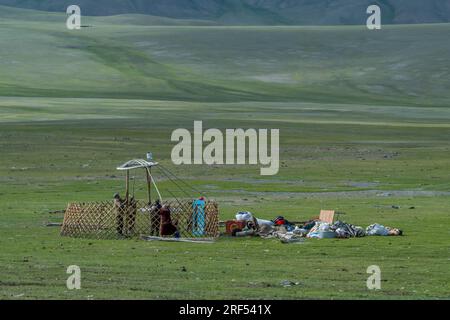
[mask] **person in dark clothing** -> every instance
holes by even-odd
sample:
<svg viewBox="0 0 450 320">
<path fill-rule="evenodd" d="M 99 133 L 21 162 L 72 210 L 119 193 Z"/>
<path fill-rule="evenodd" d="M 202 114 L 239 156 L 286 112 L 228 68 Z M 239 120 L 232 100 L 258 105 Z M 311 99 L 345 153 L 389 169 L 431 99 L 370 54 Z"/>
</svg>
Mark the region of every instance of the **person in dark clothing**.
<svg viewBox="0 0 450 320">
<path fill-rule="evenodd" d="M 119 236 L 132 236 L 134 233 L 136 218 L 137 208 L 137 204 L 133 197 L 128 204 L 126 200 L 121 198 L 117 192 L 114 196 L 114 205 L 116 212 L 116 231 Z"/>
<path fill-rule="evenodd" d="M 165 205 L 159 210 L 160 222 L 160 236 L 164 236 L 177 235 L 178 233 L 177 227 L 172 223 L 170 207 Z"/>
<path fill-rule="evenodd" d="M 157 200 L 156 200 L 154 205 L 150 207 L 150 234 L 153 236 L 158 236 L 160 232 L 160 218 L 159 213 L 162 207 L 162 206 L 159 199 Z"/>
<path fill-rule="evenodd" d="M 137 203 L 134 197 L 133 196 L 128 204 L 126 212 L 127 213 L 125 218 L 126 228 L 126 235 L 130 237 L 134 235 L 135 231 L 135 227 L 137 210 Z"/>
<path fill-rule="evenodd" d="M 124 220 L 125 212 L 125 200 L 121 199 L 121 198 L 118 192 L 114 196 L 114 205 L 116 212 L 116 230 L 119 236 L 123 235 Z"/>
</svg>

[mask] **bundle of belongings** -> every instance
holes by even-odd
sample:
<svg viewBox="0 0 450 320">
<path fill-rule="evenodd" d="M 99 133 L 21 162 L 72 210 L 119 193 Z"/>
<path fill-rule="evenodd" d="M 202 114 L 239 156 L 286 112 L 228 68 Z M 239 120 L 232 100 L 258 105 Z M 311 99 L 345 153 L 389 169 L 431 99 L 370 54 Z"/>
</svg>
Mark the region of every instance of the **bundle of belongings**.
<svg viewBox="0 0 450 320">
<path fill-rule="evenodd" d="M 239 212 L 236 216 L 236 221 L 246 221 L 245 229 L 234 229 L 232 235 L 237 237 L 248 236 L 259 236 L 265 238 L 278 238 L 281 242 L 286 243 L 299 242 L 303 241 L 301 234 L 295 232 L 296 228 L 294 224 L 291 223 L 283 217 L 279 216 L 272 220 L 257 219 L 249 212 Z"/>
<path fill-rule="evenodd" d="M 359 237 L 379 235 L 382 236 L 399 236 L 403 234 L 402 230 L 395 228 L 385 227 L 379 224 L 373 224 L 365 229 L 359 226 L 357 226 L 341 221 L 337 221 L 332 224 L 325 222 L 320 221 L 316 221 L 313 227 L 309 231 L 306 235 L 306 237 L 311 238 L 346 238 Z"/>
<path fill-rule="evenodd" d="M 401 236 L 403 233 L 400 229 L 387 227 L 379 224 L 372 224 L 365 229 L 342 221 L 337 221 L 333 223 L 323 221 L 316 219 L 304 222 L 296 226 L 280 215 L 273 220 L 256 219 L 251 212 L 239 212 L 236 216 L 236 220 L 244 222 L 245 227 L 241 229 L 234 229 L 232 235 L 237 237 L 248 236 L 259 236 L 265 238 L 279 238 L 283 243 L 300 242 L 302 238 L 315 238 L 319 239 L 330 238 L 346 238 L 370 236 Z"/>
<path fill-rule="evenodd" d="M 402 230 L 396 228 L 386 227 L 382 225 L 378 224 L 372 224 L 366 228 L 366 235 L 371 236 L 379 235 L 380 236 L 400 236 L 403 234 Z"/>
<path fill-rule="evenodd" d="M 363 228 L 358 226 L 354 226 L 354 225 L 339 221 L 335 222 L 334 224 L 330 224 L 326 222 L 317 221 L 305 237 L 312 238 L 340 238 L 361 237 L 365 236 L 365 232 Z"/>
<path fill-rule="evenodd" d="M 275 226 L 274 222 L 269 220 L 258 219 L 254 217 L 252 213 L 248 212 L 239 212 L 236 216 L 236 220 L 239 221 L 245 222 L 245 227 L 242 229 L 234 229 L 232 235 L 235 236 L 258 235 L 272 232 Z"/>
</svg>

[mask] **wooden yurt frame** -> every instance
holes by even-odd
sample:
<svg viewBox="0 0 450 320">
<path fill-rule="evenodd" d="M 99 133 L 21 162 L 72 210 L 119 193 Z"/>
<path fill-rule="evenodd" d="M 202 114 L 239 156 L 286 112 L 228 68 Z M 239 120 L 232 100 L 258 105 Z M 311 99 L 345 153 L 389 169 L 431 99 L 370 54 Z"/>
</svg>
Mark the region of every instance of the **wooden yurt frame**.
<svg viewBox="0 0 450 320">
<path fill-rule="evenodd" d="M 188 239 L 196 239 L 215 238 L 219 236 L 219 210 L 216 202 L 208 200 L 179 199 L 163 200 L 151 172 L 152 168 L 159 164 L 155 162 L 143 160 L 131 160 L 117 168 L 117 170 L 126 171 L 125 184 L 125 198 L 120 200 L 120 207 L 114 200 L 84 203 L 70 203 L 66 209 L 61 230 L 61 236 L 102 239 L 118 239 L 143 237 L 148 236 L 165 238 L 160 234 L 161 222 L 158 207 L 164 206 L 169 208 L 171 219 L 178 232 L 173 237 Z M 146 173 L 147 195 L 147 201 L 137 200 L 130 196 L 130 170 L 144 169 Z M 152 184 L 158 196 L 153 202 L 152 195 Z"/>
</svg>

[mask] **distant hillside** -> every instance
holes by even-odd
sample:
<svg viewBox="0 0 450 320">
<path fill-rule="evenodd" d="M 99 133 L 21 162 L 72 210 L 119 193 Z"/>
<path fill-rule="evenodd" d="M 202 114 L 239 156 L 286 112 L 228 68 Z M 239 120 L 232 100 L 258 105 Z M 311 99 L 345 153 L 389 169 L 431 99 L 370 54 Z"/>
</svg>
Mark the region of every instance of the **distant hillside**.
<svg viewBox="0 0 450 320">
<path fill-rule="evenodd" d="M 56 11 L 63 12 L 68 5 L 77 4 L 82 8 L 82 13 L 86 15 L 113 15 L 131 13 L 135 13 L 179 19 L 187 19 L 206 20 L 226 24 L 257 25 L 272 25 L 276 24 L 297 25 L 320 25 L 363 24 L 367 18 L 365 11 L 369 4 L 377 4 L 381 6 L 383 11 L 383 24 L 394 24 L 435 23 L 450 22 L 450 0 L 444 0 L 94 0 L 0 0 L 0 5 L 49 11 Z"/>
</svg>

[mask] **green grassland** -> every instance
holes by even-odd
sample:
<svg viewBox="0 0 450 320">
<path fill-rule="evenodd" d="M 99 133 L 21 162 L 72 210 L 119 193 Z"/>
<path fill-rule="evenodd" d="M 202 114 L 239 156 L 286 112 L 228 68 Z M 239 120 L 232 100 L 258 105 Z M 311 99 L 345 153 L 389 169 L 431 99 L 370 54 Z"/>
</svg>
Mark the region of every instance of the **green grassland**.
<svg viewBox="0 0 450 320">
<path fill-rule="evenodd" d="M 386 26 L 381 32 L 370 32 L 361 27 L 236 27 L 196 26 L 196 21 L 180 22 L 140 16 L 99 17 L 82 20 L 89 27 L 76 31 L 66 31 L 64 15 L 0 7 L 0 299 L 158 299 L 207 298 L 302 299 L 314 298 L 337 299 L 423 299 L 450 298 L 449 198 L 450 194 L 450 84 L 449 25 Z M 363 226 L 376 222 L 404 229 L 405 237 L 372 237 L 344 240 L 309 240 L 301 244 L 282 244 L 277 240 L 220 238 L 215 244 L 193 244 L 60 238 L 58 228 L 44 227 L 47 221 L 61 221 L 62 216 L 48 212 L 62 209 L 71 201 L 110 200 L 114 192 L 123 191 L 123 176 L 114 168 L 128 159 L 142 157 L 149 150 L 167 167 L 220 203 L 221 220 L 232 218 L 238 210 L 250 210 L 258 217 L 271 219 L 279 215 L 295 221 L 316 216 L 321 208 L 344 211 L 346 221 Z M 173 166 L 170 159 L 172 130 L 193 127 L 193 120 L 203 120 L 205 128 L 280 128 L 280 173 L 273 177 L 259 176 L 259 166 Z M 366 287 L 367 267 L 374 264 L 382 268 L 382 291 L 369 291 Z M 82 289 L 71 291 L 66 288 L 66 268 L 74 263 L 82 269 Z M 281 280 L 300 282 L 296 286 L 282 287 Z M 160 184 L 163 194 L 171 185 L 162 178 Z M 138 197 L 144 198 L 145 189 L 137 188 Z"/>
</svg>

